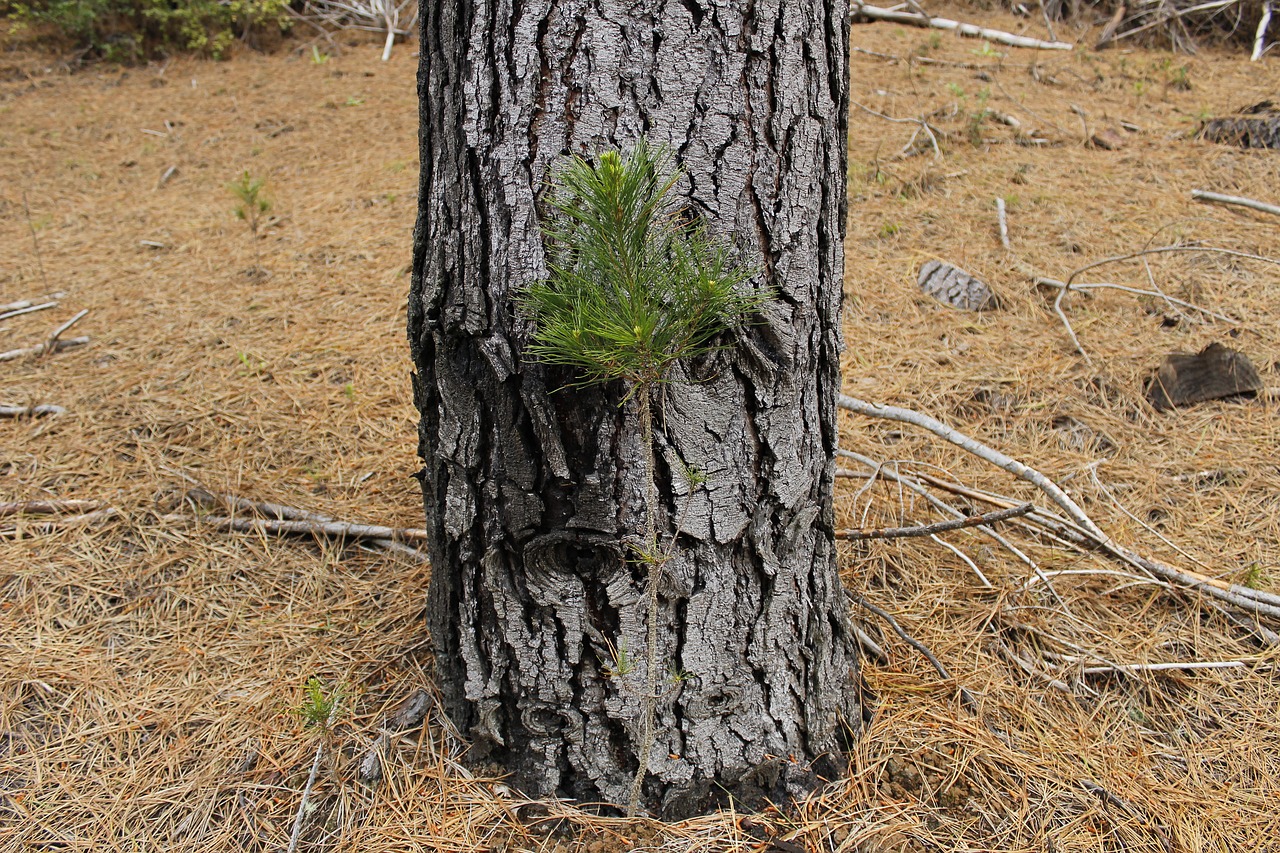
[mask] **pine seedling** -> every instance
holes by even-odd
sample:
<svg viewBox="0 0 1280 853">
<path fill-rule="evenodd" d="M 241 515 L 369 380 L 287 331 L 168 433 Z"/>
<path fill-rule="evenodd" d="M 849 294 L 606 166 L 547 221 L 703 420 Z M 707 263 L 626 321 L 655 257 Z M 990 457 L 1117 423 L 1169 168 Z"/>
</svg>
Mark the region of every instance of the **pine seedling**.
<svg viewBox="0 0 1280 853">
<path fill-rule="evenodd" d="M 271 202 L 264 192 L 266 180 L 262 178 L 253 178 L 246 169 L 238 181 L 228 182 L 227 187 L 240 202 L 234 209 L 236 217 L 245 222 L 250 231 L 255 255 L 255 273 L 261 273 L 262 269 L 258 244 L 258 236 L 263 218 L 271 208 Z"/>
<path fill-rule="evenodd" d="M 753 272 L 734 265 L 725 246 L 711 238 L 697 216 L 681 206 L 672 195 L 680 173 L 665 172 L 666 154 L 640 141 L 630 153 L 603 152 L 595 164 L 577 156 L 553 179 L 544 230 L 551 275 L 525 289 L 518 301 L 535 328 L 526 352 L 545 363 L 577 370 L 582 385 L 622 381 L 636 402 L 646 474 L 644 542 L 634 549 L 637 561 L 647 565 L 647 674 L 637 772 L 629 794 L 628 814 L 635 816 L 653 744 L 658 682 L 657 648 L 658 588 L 662 568 L 672 555 L 659 549 L 652 399 L 653 388 L 667 381 L 674 363 L 715 351 L 722 332 L 741 324 L 763 304 L 765 293 L 746 285 Z"/>
</svg>

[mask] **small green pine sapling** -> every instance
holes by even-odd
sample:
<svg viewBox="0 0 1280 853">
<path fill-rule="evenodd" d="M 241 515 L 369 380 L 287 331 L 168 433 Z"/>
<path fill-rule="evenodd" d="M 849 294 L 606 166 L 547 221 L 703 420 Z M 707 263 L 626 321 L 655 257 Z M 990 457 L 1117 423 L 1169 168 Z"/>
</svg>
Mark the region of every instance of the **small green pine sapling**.
<svg viewBox="0 0 1280 853">
<path fill-rule="evenodd" d="M 262 269 L 258 241 L 258 233 L 265 215 L 271 208 L 271 202 L 264 192 L 266 180 L 262 178 L 253 178 L 247 170 L 242 173 L 239 180 L 228 183 L 227 187 L 240 202 L 234 210 L 236 217 L 245 222 L 251 233 L 255 256 L 254 274 L 262 274 Z"/>
<path fill-rule="evenodd" d="M 326 691 L 324 683 L 317 676 L 311 676 L 304 685 L 304 700 L 294 710 L 306 727 L 319 729 L 321 736 L 306 783 L 303 790 L 295 817 L 286 853 L 295 853 L 299 844 L 304 817 L 308 812 L 308 801 L 319 771 L 326 749 L 333 737 L 335 724 L 339 716 L 345 697 L 344 692 L 339 685 L 331 692 Z"/>
<path fill-rule="evenodd" d="M 648 623 L 645 691 L 637 772 L 630 791 L 629 814 L 635 816 L 653 744 L 657 692 L 658 588 L 661 572 L 673 553 L 660 548 L 657 514 L 652 396 L 676 362 L 719 349 L 718 337 L 759 309 L 766 294 L 747 285 L 753 272 L 734 266 L 727 251 L 672 195 L 680 174 L 665 171 L 666 155 L 640 141 L 630 153 L 603 152 L 595 163 L 575 157 L 556 175 L 551 188 L 544 231 L 551 277 L 528 287 L 520 296 L 521 307 L 535 328 L 526 351 L 546 364 L 578 370 L 583 385 L 621 381 L 627 391 L 623 402 L 635 398 L 646 469 L 645 518 L 642 543 L 632 548 L 636 561 L 647 566 Z M 621 661 L 611 669 L 615 674 L 627 668 Z M 690 471 L 690 495 L 697 486 Z"/>
</svg>

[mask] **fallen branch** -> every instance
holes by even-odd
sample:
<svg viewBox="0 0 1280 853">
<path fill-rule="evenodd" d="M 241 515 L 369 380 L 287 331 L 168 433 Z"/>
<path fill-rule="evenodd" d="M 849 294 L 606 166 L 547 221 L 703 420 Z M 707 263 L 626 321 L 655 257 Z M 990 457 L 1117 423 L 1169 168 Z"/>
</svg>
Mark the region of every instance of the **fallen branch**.
<svg viewBox="0 0 1280 853">
<path fill-rule="evenodd" d="M 916 133 L 903 149 L 904 154 L 914 146 L 916 136 L 922 129 L 929 139 L 936 160 L 942 157 L 934 130 L 923 117 L 917 118 L 897 118 L 877 111 L 856 102 L 851 102 L 851 104 L 871 115 L 892 123 L 913 124 L 920 126 Z"/>
<path fill-rule="evenodd" d="M 1162 6 L 1159 14 L 1152 15 L 1152 19 L 1141 25 L 1117 34 L 1113 37 L 1115 41 L 1131 37 L 1154 28 L 1167 25 L 1174 21 L 1180 21 L 1183 17 L 1236 5 L 1239 0 L 1210 0 L 1210 2 L 1180 9 L 1174 7 L 1172 12 Z"/>
<path fill-rule="evenodd" d="M 993 449 L 926 415 L 911 410 L 871 403 L 840 394 L 837 402 L 841 408 L 865 415 L 919 426 L 976 456 L 1036 486 L 1061 508 L 1074 523 L 1074 527 L 1063 527 L 1059 532 L 1064 538 L 1076 540 L 1077 544 L 1097 547 L 1123 562 L 1175 583 L 1187 590 L 1199 591 L 1255 615 L 1280 619 L 1280 595 L 1229 583 L 1188 570 L 1182 570 L 1143 556 L 1117 543 L 1097 526 L 1075 501 L 1045 475 Z"/>
<path fill-rule="evenodd" d="M 949 681 L 955 681 L 948 670 L 926 646 L 906 632 L 893 616 L 886 611 L 872 603 L 862 596 L 846 590 L 848 598 L 876 615 L 886 622 L 901 638 L 924 656 L 943 679 Z M 962 703 L 973 713 L 978 713 L 978 705 L 972 694 L 963 686 L 957 683 L 958 690 Z"/>
<path fill-rule="evenodd" d="M 65 499 L 63 500 L 41 500 L 0 503 L 0 517 L 7 517 L 15 515 L 53 515 L 69 512 L 82 513 L 102 508 L 101 502 L 93 500 L 75 499 Z"/>
<path fill-rule="evenodd" d="M 984 525 L 1026 515 L 1034 509 L 1034 504 L 1025 503 L 1015 507 L 992 511 L 984 514 L 919 526 L 888 528 L 873 530 L 853 530 L 839 531 L 835 534 L 835 538 L 848 541 L 858 541 L 872 539 L 906 538 L 930 536 L 937 533 Z"/>
<path fill-rule="evenodd" d="M 394 542 L 426 542 L 428 535 L 427 530 L 401 528 L 336 521 L 289 520 L 216 516 L 191 516 L 183 514 L 167 514 L 160 519 L 167 522 L 194 521 L 213 526 L 219 530 L 239 532 L 257 532 L 275 534 L 309 534 L 317 536 L 336 538 L 380 540 L 390 540 Z"/>
<path fill-rule="evenodd" d="M 29 406 L 18 406 L 0 405 L 0 418 L 12 418 L 35 417 L 64 414 L 67 410 L 61 406 L 46 404 Z M 6 360 L 0 357 L 0 361 Z"/>
<path fill-rule="evenodd" d="M 944 18 L 909 12 L 897 11 L 855 2 L 851 5 L 850 19 L 867 18 L 873 20 L 887 21 L 921 27 L 955 31 L 964 36 L 974 37 L 1014 47 L 1050 50 L 1073 50 L 1073 45 L 1064 42 L 1040 40 Z"/>
<path fill-rule="evenodd" d="M 55 329 L 44 343 L 28 348 L 15 350 L 0 354 L 0 362 L 9 361 L 29 355 L 38 357 L 48 353 L 54 353 L 77 346 L 85 345 L 90 341 L 88 337 L 75 338 L 64 342 L 59 340 L 61 336 L 81 319 L 89 313 L 89 309 L 83 309 L 70 319 Z"/>
<path fill-rule="evenodd" d="M 55 307 L 59 304 L 57 301 L 52 301 L 36 304 L 29 301 L 20 301 L 0 307 L 0 321 L 17 316 Z"/>
<path fill-rule="evenodd" d="M 1125 289 L 1124 286 L 1106 283 L 1075 284 L 1075 279 L 1086 271 L 1105 265 L 1161 254 L 1193 252 L 1205 252 L 1280 265 L 1280 259 L 1215 246 L 1185 246 L 1172 245 L 1144 249 L 1129 253 L 1104 258 L 1087 264 L 1072 271 L 1064 281 L 1038 276 L 1019 261 L 1015 265 L 1034 280 L 1036 284 L 1055 287 L 1059 290 L 1053 302 L 1053 309 L 1063 324 L 1077 351 L 1084 359 L 1086 363 L 1092 365 L 1092 360 L 1082 346 L 1063 308 L 1063 303 L 1067 293 L 1074 291 L 1080 292 L 1092 288 L 1102 288 Z M 1237 322 L 1218 314 L 1214 314 L 1187 303 L 1181 303 L 1188 307 L 1233 322 Z M 1179 302 L 1161 293 L 1141 291 L 1174 302 Z M 1130 292 L 1139 292 L 1137 288 Z"/>
<path fill-rule="evenodd" d="M 842 448 L 837 450 L 837 455 L 855 460 L 875 471 L 873 477 L 884 477 L 914 492 L 940 512 L 955 518 L 967 518 L 966 514 L 931 493 L 913 476 L 907 476 L 888 469 L 869 457 Z M 1042 571 L 1036 562 L 991 527 L 982 525 L 978 529 L 1030 568 L 1038 576 Z M 962 559 L 973 569 L 985 588 L 989 589 L 993 588 L 991 583 L 972 561 L 961 555 Z M 1056 595 L 1051 584 L 1046 584 L 1062 606 L 1067 609 L 1061 598 Z M 935 535 L 932 539 L 945 547 L 950 547 L 945 541 Z"/>
<path fill-rule="evenodd" d="M 1256 30 L 1253 48 L 1251 55 L 1251 61 L 1258 61 L 1263 55 L 1265 51 L 1265 36 L 1271 19 L 1272 11 L 1269 0 L 1264 0 L 1258 25 Z"/>
<path fill-rule="evenodd" d="M 1280 216 L 1280 206 L 1273 205 L 1244 197 L 1227 195 L 1198 189 L 1192 189 L 1191 194 L 1193 200 L 1209 203 L 1240 206 L 1258 211 Z"/>
<path fill-rule="evenodd" d="M 320 524 L 342 523 L 333 517 L 281 504 L 255 501 L 234 495 L 213 493 L 203 487 L 196 478 L 184 472 L 166 468 L 195 487 L 186 492 L 185 497 L 193 506 L 205 509 L 221 505 L 234 511 L 245 511 L 269 519 L 305 522 Z M 391 551 L 419 560 L 424 559 L 418 550 L 392 538 L 358 537 L 367 544 L 381 550 Z"/>
<path fill-rule="evenodd" d="M 1006 251 L 1010 250 L 1006 210 L 1006 203 L 1003 197 L 997 197 L 996 201 L 999 235 L 1002 246 Z"/>
<path fill-rule="evenodd" d="M 6 362 L 20 359 L 28 356 L 39 357 L 48 354 L 54 354 L 86 345 L 91 341 L 87 335 L 74 338 L 54 341 L 52 347 L 48 341 L 34 346 L 8 351 L 0 354 L 0 362 Z"/>
</svg>

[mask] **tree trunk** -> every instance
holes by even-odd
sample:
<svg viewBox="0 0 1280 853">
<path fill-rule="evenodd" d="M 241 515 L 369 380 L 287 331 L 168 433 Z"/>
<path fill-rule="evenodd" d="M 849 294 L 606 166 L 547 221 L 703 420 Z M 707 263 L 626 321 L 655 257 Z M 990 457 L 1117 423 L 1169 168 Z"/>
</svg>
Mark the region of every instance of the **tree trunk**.
<svg viewBox="0 0 1280 853">
<path fill-rule="evenodd" d="M 478 755 L 506 767 L 527 794 L 623 804 L 640 761 L 648 766 L 642 804 L 668 817 L 701 812 L 733 795 L 741 803 L 802 793 L 819 773 L 839 772 L 841 743 L 860 725 L 856 645 L 835 561 L 832 504 L 842 285 L 847 116 L 847 3 L 834 0 L 436 0 L 424 3 L 418 85 L 421 109 L 421 185 L 409 316 L 425 507 L 432 538 L 428 619 L 445 706 Z M 759 321 L 726 337 L 724 350 L 687 365 L 653 396 L 659 529 L 675 553 L 661 573 L 657 661 L 647 660 L 646 573 L 626 543 L 643 529 L 646 461 L 634 400 L 620 387 L 573 388 L 573 376 L 520 357 L 529 328 L 512 306 L 519 289 L 546 274 L 536 201 L 563 154 L 631 148 L 640 136 L 669 148 L 686 175 L 677 188 L 773 294 Z M 655 746 L 639 756 L 646 680 L 649 666 L 660 668 Z M 706 484 L 689 492 L 686 465 L 706 473 Z"/>
</svg>

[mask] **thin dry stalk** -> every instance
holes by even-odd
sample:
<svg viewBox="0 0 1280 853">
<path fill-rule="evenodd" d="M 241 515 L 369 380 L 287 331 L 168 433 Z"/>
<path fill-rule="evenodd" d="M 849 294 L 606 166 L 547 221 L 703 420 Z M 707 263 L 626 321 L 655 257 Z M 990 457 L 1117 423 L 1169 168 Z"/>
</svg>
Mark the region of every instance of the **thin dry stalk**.
<svg viewBox="0 0 1280 853">
<path fill-rule="evenodd" d="M 987 525 L 992 523 L 1026 515 L 1034 509 L 1033 504 L 1025 503 L 1012 508 L 997 510 L 974 516 L 925 525 L 904 527 L 884 528 L 873 530 L 853 530 L 839 531 L 834 535 L 838 539 L 849 541 L 858 541 L 872 539 L 882 539 L 924 537 L 947 531 Z"/>
<path fill-rule="evenodd" d="M 926 658 L 942 679 L 951 682 L 955 681 L 950 673 L 927 646 L 909 634 L 891 614 L 869 601 L 863 596 L 846 590 L 846 594 L 853 602 L 870 611 L 890 625 L 894 632 Z M 971 713 L 978 714 L 979 708 L 976 698 L 962 685 L 957 684 L 957 690 L 963 704 Z"/>
</svg>

